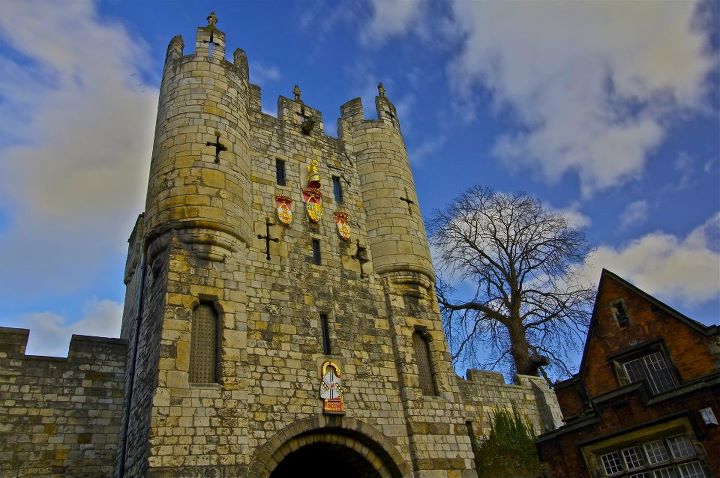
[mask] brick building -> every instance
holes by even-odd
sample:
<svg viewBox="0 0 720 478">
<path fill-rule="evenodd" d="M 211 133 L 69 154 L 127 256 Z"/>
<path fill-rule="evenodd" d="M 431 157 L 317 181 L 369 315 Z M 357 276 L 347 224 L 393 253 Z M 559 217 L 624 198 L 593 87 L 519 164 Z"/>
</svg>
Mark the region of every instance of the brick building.
<svg viewBox="0 0 720 478">
<path fill-rule="evenodd" d="M 538 446 L 542 459 L 551 465 L 553 478 L 598 477 L 671 478 L 720 476 L 720 333 L 720 326 L 705 326 L 687 317 L 605 269 L 601 278 L 579 373 L 570 379 L 555 385 L 555 389 L 565 422 L 564 426 L 539 437 Z"/>
<path fill-rule="evenodd" d="M 499 374 L 471 371 L 464 381 L 452 369 L 434 291 L 435 274 L 396 110 L 381 84 L 375 102 L 376 118 L 367 120 L 360 98 L 341 105 L 337 139 L 324 133 L 322 113 L 304 102 L 297 86 L 291 98 L 279 97 L 276 117 L 261 111 L 261 87 L 249 83 L 249 64 L 242 49 L 226 60 L 225 39 L 213 14 L 197 31 L 194 53 L 186 54 L 182 37 L 171 39 L 164 66 L 145 210 L 131 234 L 125 276 L 127 289 L 120 341 L 107 341 L 107 357 L 98 342 L 77 338 L 67 360 L 25 357 L 26 330 L 0 329 L 0 476 L 239 477 L 258 478 L 336 474 L 347 477 L 396 477 L 455 478 L 476 476 L 472 441 L 488 431 L 490 410 L 514 403 L 539 431 L 552 429 L 560 422 L 556 396 L 540 377 L 519 377 L 516 384 L 506 385 Z M 65 383 L 73 384 L 70 402 L 82 402 L 86 395 L 96 395 L 86 413 L 65 414 Z M 95 344 L 77 362 L 81 343 Z M 104 395 L 95 385 L 108 381 Z M 106 450 L 118 450 L 114 462 Z"/>
</svg>

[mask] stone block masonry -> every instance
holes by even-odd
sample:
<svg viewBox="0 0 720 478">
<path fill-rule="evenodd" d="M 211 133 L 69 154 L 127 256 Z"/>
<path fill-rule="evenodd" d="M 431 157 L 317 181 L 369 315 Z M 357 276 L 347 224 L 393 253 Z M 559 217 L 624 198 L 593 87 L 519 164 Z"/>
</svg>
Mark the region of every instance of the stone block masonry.
<svg viewBox="0 0 720 478">
<path fill-rule="evenodd" d="M 261 88 L 250 83 L 248 58 L 239 48 L 226 60 L 224 34 L 216 28 L 217 18 L 210 14 L 207 27 L 197 28 L 194 52 L 185 53 L 181 36 L 170 41 L 163 73 L 145 209 L 130 238 L 125 276 L 126 296 L 121 335 L 129 346 L 101 339 L 75 338 L 68 360 L 34 359 L 23 356 L 27 331 L 6 332 L 8 368 L 0 371 L 12 388 L 48 383 L 33 396 L 9 398 L 6 409 L 29 399 L 26 416 L 47 414 L 53 426 L 71 409 L 73 428 L 38 428 L 31 434 L 11 421 L 0 470 L 24 469 L 29 461 L 45 467 L 22 476 L 68 476 L 270 478 L 332 473 L 350 477 L 434 478 L 476 478 L 472 440 L 485 411 L 516 403 L 540 430 L 554 423 L 552 393 L 539 381 L 522 378 L 516 387 L 491 380 L 462 382 L 453 371 L 434 290 L 435 277 L 418 199 L 396 111 L 383 86 L 378 84 L 375 119 L 366 118 L 359 98 L 341 105 L 337 139 L 324 133 L 322 113 L 303 101 L 299 87 L 293 89 L 293 98 L 279 97 L 276 117 L 261 111 Z M 97 391 L 88 370 L 116 374 Z M 333 397 L 320 395 L 331 388 L 325 380 L 342 380 Z M 108 434 L 100 447 L 100 431 L 110 410 Z M 56 376 L 63 377 L 62 391 L 51 391 Z M 327 379 L 327 363 L 338 373 Z M 103 392 L 104 402 L 90 399 Z"/>
<path fill-rule="evenodd" d="M 0 477 L 77 477 L 88 478 L 112 476 L 117 448 L 123 402 L 123 381 L 126 357 L 126 344 L 125 340 L 73 335 L 67 359 L 24 355 L 29 334 L 28 329 L 0 328 Z"/>
<path fill-rule="evenodd" d="M 537 435 L 554 429 L 562 425 L 562 414 L 554 393 L 543 378 L 524 375 L 517 375 L 515 384 L 506 384 L 503 377 L 500 373 L 472 369 L 467 371 L 467 380 L 458 379 L 462 398 L 466 408 L 466 415 L 473 423 L 473 431 L 479 436 L 487 436 L 490 431 L 491 419 L 495 410 L 499 408 L 505 408 L 509 409 L 514 406 L 522 416 L 531 423 Z"/>
</svg>

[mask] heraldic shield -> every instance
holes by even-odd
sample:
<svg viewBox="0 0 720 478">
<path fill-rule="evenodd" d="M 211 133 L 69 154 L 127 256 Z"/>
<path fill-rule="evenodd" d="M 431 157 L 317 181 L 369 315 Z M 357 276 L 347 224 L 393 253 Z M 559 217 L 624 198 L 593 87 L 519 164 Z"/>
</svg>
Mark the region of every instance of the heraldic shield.
<svg viewBox="0 0 720 478">
<path fill-rule="evenodd" d="M 285 196 L 279 195 L 275 197 L 276 203 L 276 209 L 278 220 L 283 224 L 287 226 L 291 224 L 293 219 L 292 206 L 293 200 Z"/>
<path fill-rule="evenodd" d="M 351 235 L 349 225 L 349 215 L 344 212 L 336 212 L 334 215 L 336 223 L 339 236 L 345 241 L 349 240 Z"/>
<path fill-rule="evenodd" d="M 319 188 L 314 188 L 308 187 L 303 190 L 303 195 L 305 202 L 307 214 L 311 221 L 315 223 L 319 222 L 323 214 L 322 197 Z"/>
<path fill-rule="evenodd" d="M 303 196 L 306 206 L 307 215 L 312 222 L 316 223 L 320 221 L 323 211 L 322 200 L 322 196 L 320 188 L 320 178 L 317 160 L 312 160 L 309 166 L 307 166 L 308 178 L 307 187 L 303 189 Z"/>
</svg>

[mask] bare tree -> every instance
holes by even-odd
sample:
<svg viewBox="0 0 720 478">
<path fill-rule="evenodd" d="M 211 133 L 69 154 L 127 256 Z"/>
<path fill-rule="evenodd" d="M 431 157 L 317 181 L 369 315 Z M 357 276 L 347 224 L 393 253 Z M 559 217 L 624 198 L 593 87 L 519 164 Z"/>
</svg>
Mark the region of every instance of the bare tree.
<svg viewBox="0 0 720 478">
<path fill-rule="evenodd" d="M 594 291 L 577 283 L 572 271 L 575 265 L 581 264 L 590 250 L 583 233 L 571 226 L 563 215 L 543 208 L 538 200 L 523 193 L 511 195 L 476 186 L 465 192 L 444 211 L 436 211 L 429 224 L 431 243 L 438 259 L 442 278 L 438 280 L 437 290 L 447 336 L 453 350 L 453 360 L 469 365 L 493 368 L 511 365 L 516 373 L 537 375 L 540 367 L 549 363 L 555 373 L 570 374 L 571 357 L 585 338 Z"/>
</svg>

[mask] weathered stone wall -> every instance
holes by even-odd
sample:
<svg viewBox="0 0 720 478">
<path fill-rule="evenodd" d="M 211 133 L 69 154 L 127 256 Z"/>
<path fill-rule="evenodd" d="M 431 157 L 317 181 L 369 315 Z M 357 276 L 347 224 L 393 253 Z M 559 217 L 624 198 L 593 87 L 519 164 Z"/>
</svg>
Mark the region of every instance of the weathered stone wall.
<svg viewBox="0 0 720 478">
<path fill-rule="evenodd" d="M 0 328 L 0 477 L 103 477 L 112 476 L 119 434 L 123 395 L 123 378 L 125 370 L 126 344 L 125 340 L 80 336 L 72 336 L 67 358 L 28 356 L 25 352 L 29 331 L 25 329 Z"/>
<path fill-rule="evenodd" d="M 376 102 L 378 120 L 365 120 L 359 99 L 341 107 L 340 139 L 324 135 L 321 113 L 299 99 L 279 98 L 276 117 L 262 113 L 260 87 L 247 84 L 248 66 L 243 52 L 236 51 L 233 65 L 223 59 L 224 37 L 220 32 L 212 56 L 207 49 L 208 29 L 199 28 L 195 53 L 184 57 L 181 38 L 171 41 L 163 81 L 142 241 L 153 273 L 145 287 L 143 322 L 137 353 L 143 368 L 135 373 L 129 441 L 145 444 L 127 456 L 128 477 L 145 471 L 155 477 L 186 476 L 262 476 L 282 459 L 278 454 L 301 437 L 322 432 L 302 427 L 309 422 L 328 427 L 327 437 L 338 433 L 391 460 L 402 475 L 419 477 L 474 476 L 474 464 L 467 424 L 469 414 L 451 365 L 434 292 L 434 273 L 406 152 L 393 106 L 382 91 Z M 192 314 L 199 301 L 212 302 L 220 313 L 218 383 L 202 384 L 189 382 L 189 352 L 192 346 Z M 329 359 L 341 366 L 347 415 L 328 419 L 322 413 L 320 366 Z M 422 394 L 412 337 L 418 329 L 428 337 L 437 395 Z M 310 175 L 306 167 L 316 160 L 324 213 L 316 224 L 306 215 L 303 193 Z M 292 198 L 292 224 L 282 225 L 276 217 L 276 196 Z M 344 241 L 337 232 L 335 212 L 348 214 L 351 238 Z M 321 313 L 328 317 L 331 352 L 323 352 Z M 211 145 L 216 128 L 226 149 L 217 160 Z M 286 185 L 276 184 L 276 160 L 285 161 Z M 343 203 L 334 199 L 332 177 L 341 179 Z M 313 263 L 312 240 L 320 241 L 321 264 Z M 311 131 L 303 131 L 303 122 L 312 116 L 316 124 Z M 130 278 L 128 292 L 137 291 L 137 278 Z M 126 301 L 126 313 L 137 314 L 132 301 Z M 483 393 L 471 397 L 472 403 L 485 403 Z M 165 244 L 162 252 L 153 253 L 156 243 Z"/>
<path fill-rule="evenodd" d="M 154 400 L 158 380 L 162 318 L 166 311 L 166 293 L 168 285 L 169 249 L 170 236 L 166 234 L 158 237 L 150 244 L 144 276 L 139 263 L 130 283 L 129 292 L 134 292 L 133 296 L 135 300 L 127 301 L 124 316 L 127 316 L 129 348 L 127 356 L 127 374 L 124 384 L 125 399 L 124 404 L 130 409 L 125 422 L 127 410 L 123 413 L 121 437 L 117 460 L 124 459 L 124 476 L 143 476 L 148 465 L 147 460 L 150 448 L 150 431 Z M 140 295 L 139 283 L 144 281 L 144 292 Z"/>
<path fill-rule="evenodd" d="M 543 378 L 524 375 L 517 375 L 515 384 L 506 384 L 501 373 L 470 369 L 465 380 L 458 378 L 462 397 L 468 419 L 473 422 L 473 430 L 477 436 L 486 436 L 490 433 L 491 420 L 494 411 L 499 408 L 504 408 L 509 410 L 514 406 L 522 416 L 532 424 L 536 434 L 542 433 L 553 430 L 562 425 L 562 418 L 561 411 L 554 393 Z"/>
</svg>

